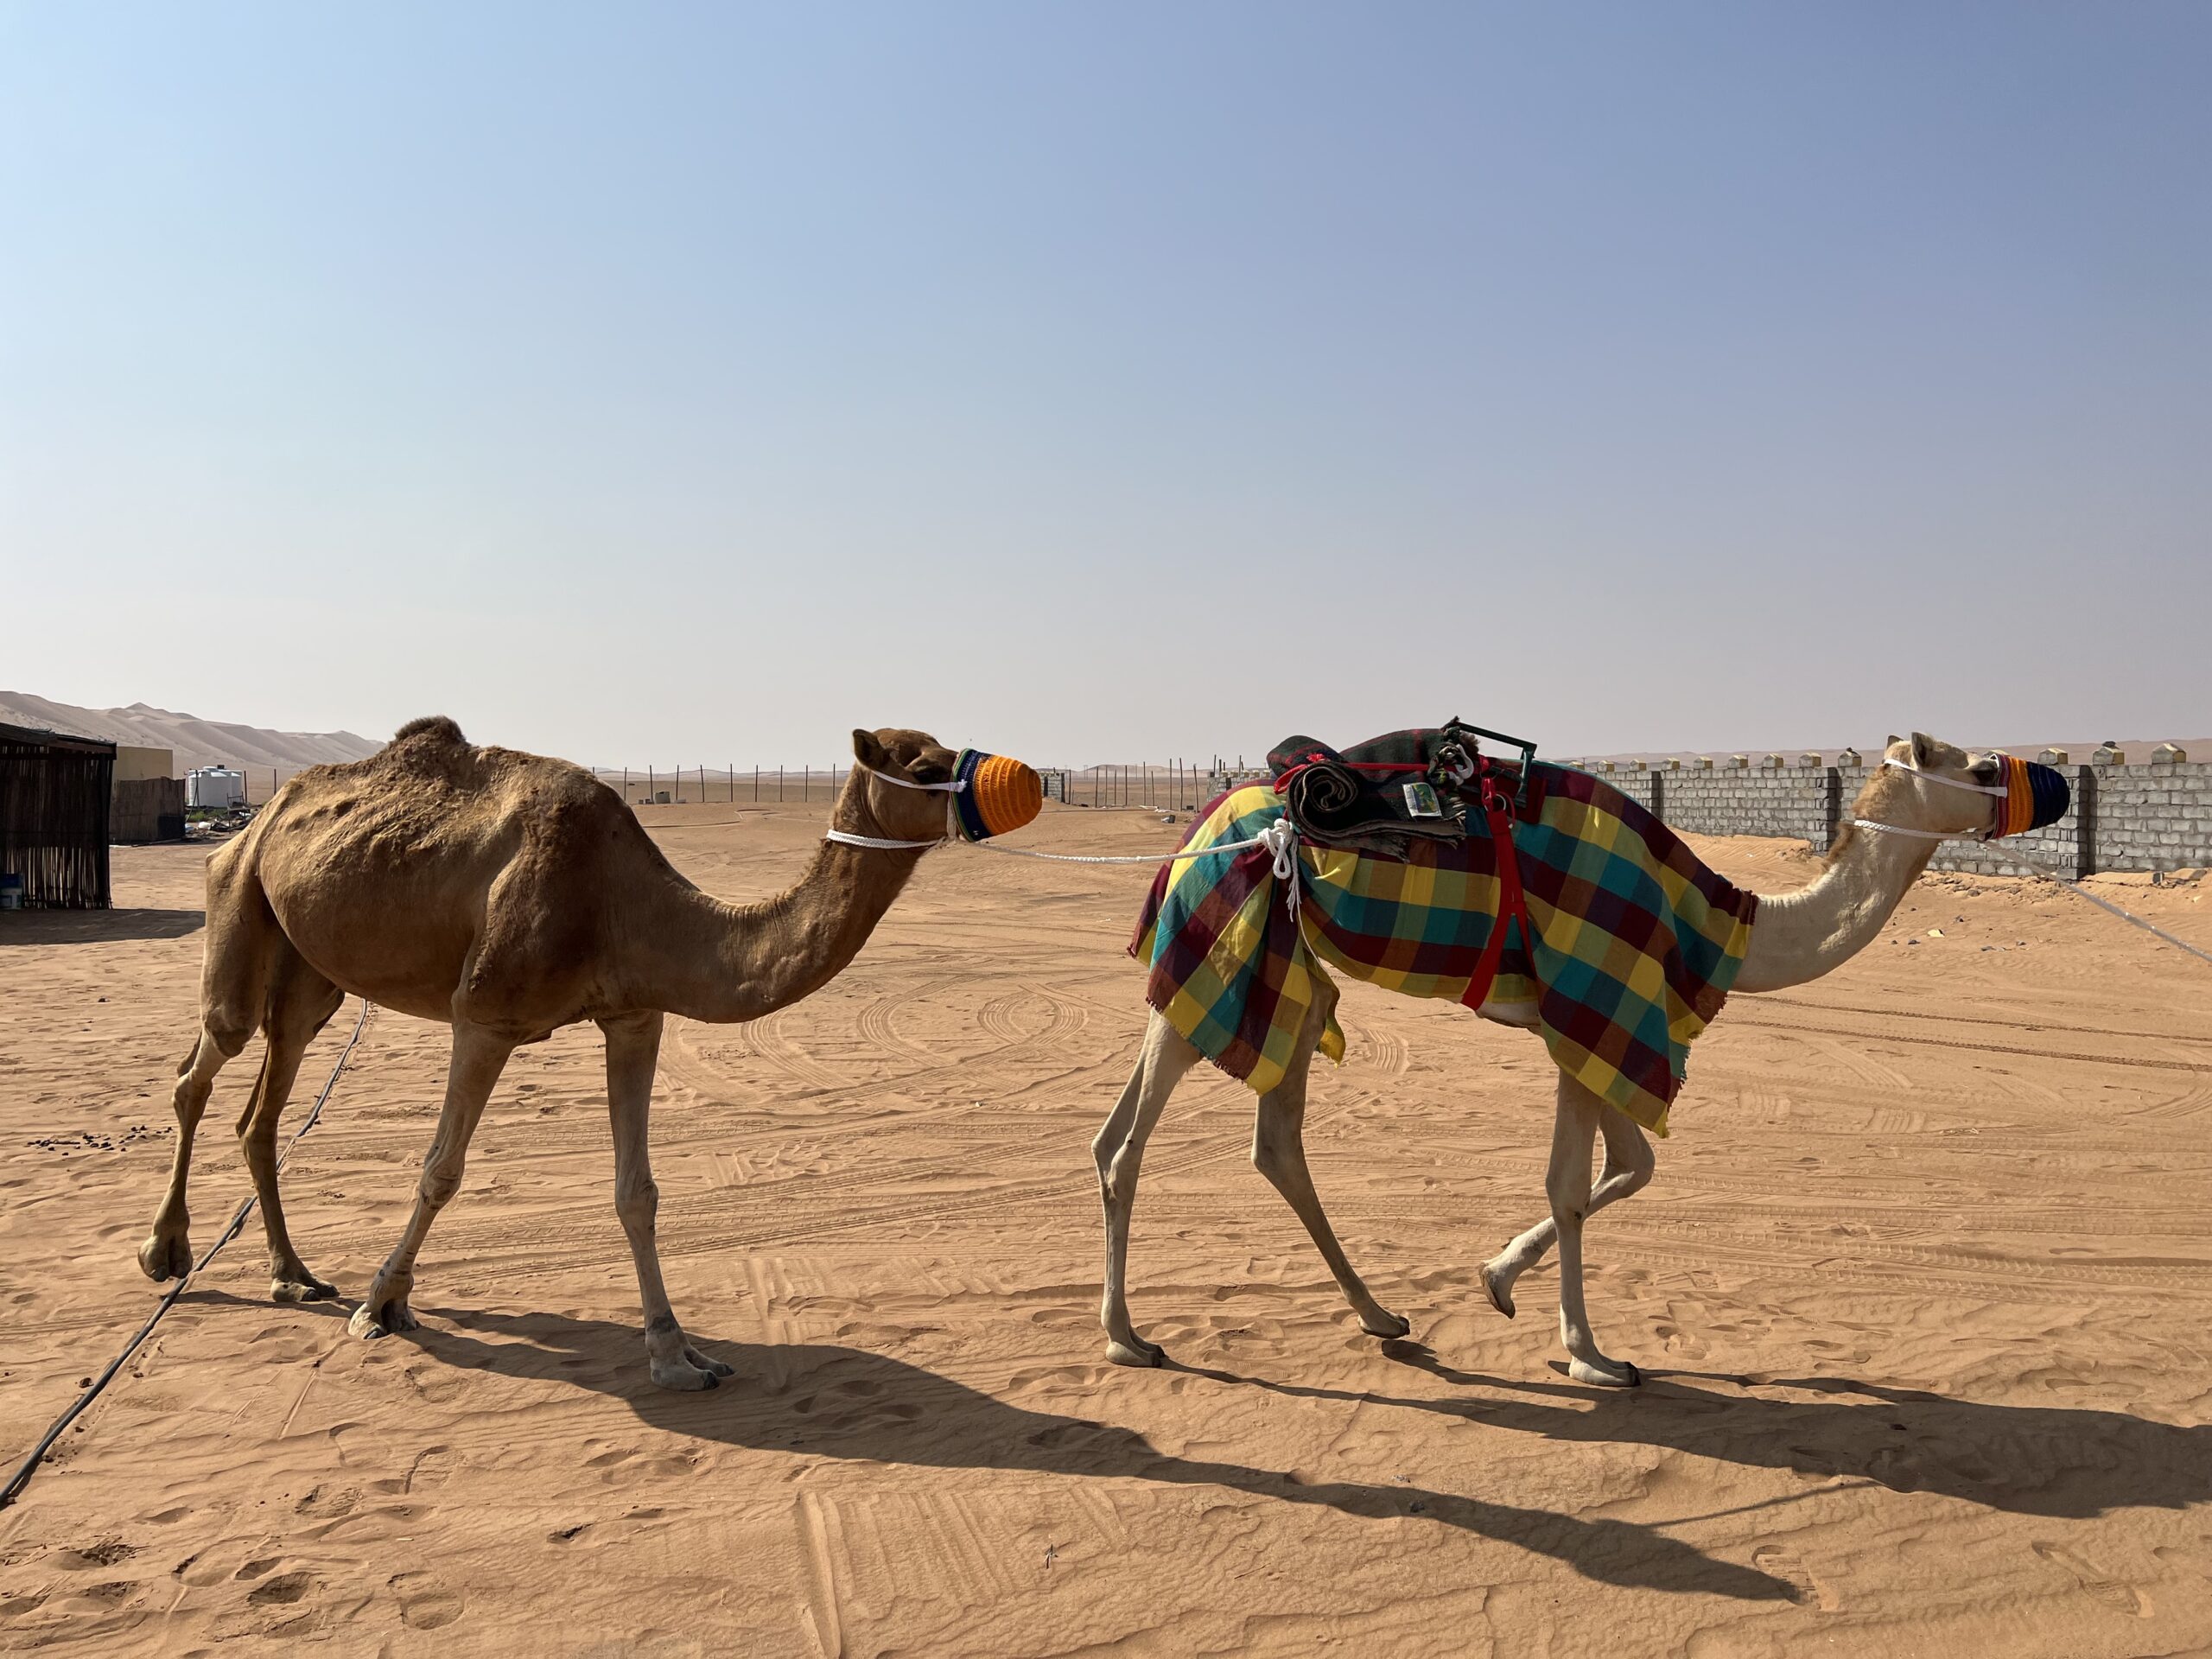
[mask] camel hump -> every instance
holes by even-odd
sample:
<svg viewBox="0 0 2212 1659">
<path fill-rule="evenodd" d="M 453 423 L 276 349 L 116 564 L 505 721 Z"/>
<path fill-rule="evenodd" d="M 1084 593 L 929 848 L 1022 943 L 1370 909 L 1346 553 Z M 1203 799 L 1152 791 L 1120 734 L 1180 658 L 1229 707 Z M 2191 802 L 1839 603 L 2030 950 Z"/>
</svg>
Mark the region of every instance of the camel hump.
<svg viewBox="0 0 2212 1659">
<path fill-rule="evenodd" d="M 466 746 L 467 741 L 455 721 L 448 716 L 436 715 L 416 718 L 402 725 L 394 734 L 392 741 L 396 743 L 419 737 L 426 737 L 442 744 Z"/>
</svg>

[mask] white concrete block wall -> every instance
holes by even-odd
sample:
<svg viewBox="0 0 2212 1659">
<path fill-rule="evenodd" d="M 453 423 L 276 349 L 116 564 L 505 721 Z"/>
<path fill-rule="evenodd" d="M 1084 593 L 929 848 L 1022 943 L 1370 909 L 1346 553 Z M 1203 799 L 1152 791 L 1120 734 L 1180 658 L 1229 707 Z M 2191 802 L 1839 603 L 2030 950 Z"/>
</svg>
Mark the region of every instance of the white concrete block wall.
<svg viewBox="0 0 2212 1659">
<path fill-rule="evenodd" d="M 2063 766 L 2074 795 L 2067 815 L 2053 826 L 1993 842 L 1946 842 L 1931 862 L 1934 868 L 1980 874 L 2025 875 L 2030 870 L 2013 853 L 2024 853 L 2068 877 L 2104 870 L 2160 870 L 2212 867 L 2212 761 Z M 1598 772 L 1604 780 L 1657 812 L 1671 826 L 1694 833 L 1784 836 L 1805 840 L 1823 851 L 1830 842 L 1831 813 L 1844 819 L 1873 767 L 1732 766 L 1723 760 L 1708 768 L 1690 765 Z"/>
</svg>

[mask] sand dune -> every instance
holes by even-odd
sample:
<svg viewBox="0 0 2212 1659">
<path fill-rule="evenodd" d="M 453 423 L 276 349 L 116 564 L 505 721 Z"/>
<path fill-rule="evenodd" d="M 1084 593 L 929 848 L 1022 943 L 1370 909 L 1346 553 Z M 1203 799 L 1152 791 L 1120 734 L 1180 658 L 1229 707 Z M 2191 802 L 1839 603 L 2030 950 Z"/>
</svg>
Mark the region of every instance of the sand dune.
<svg viewBox="0 0 2212 1659">
<path fill-rule="evenodd" d="M 173 749 L 178 772 L 208 766 L 296 768 L 365 758 L 383 744 L 346 731 L 308 734 L 286 732 L 204 719 L 198 715 L 153 708 L 142 702 L 118 709 L 86 709 L 22 693 L 0 691 L 0 721 L 111 740 L 126 744 Z"/>
<path fill-rule="evenodd" d="M 1147 871 L 1039 864 L 940 852 L 852 969 L 816 998 L 749 1027 L 671 1027 L 656 1122 L 663 1246 L 672 1294 L 696 1341 L 739 1368 L 734 1387 L 673 1396 L 646 1382 L 631 1267 L 616 1218 L 596 1033 L 569 1032 L 516 1054 L 420 1268 L 420 1338 L 354 1342 L 341 1305 L 270 1306 L 255 1222 L 0 1522 L 0 1647 L 181 1654 L 243 1638 L 245 1651 L 844 1654 L 1557 1653 L 2145 1655 L 2212 1646 L 2212 972 L 2055 890 L 1955 876 L 1924 882 L 1882 942 L 1825 982 L 1732 1004 L 1700 1046 L 1652 1188 L 1592 1224 L 1590 1299 L 1605 1344 L 1654 1376 L 1633 1395 L 1580 1389 L 1560 1376 L 1548 1268 L 1523 1279 L 1517 1322 L 1488 1310 L 1477 1266 L 1541 1210 L 1550 1068 L 1536 1042 L 1436 1005 L 1349 988 L 1347 1064 L 1318 1076 L 1309 1139 L 1316 1178 L 1353 1255 L 1414 1338 L 1388 1344 L 1361 1336 L 1291 1213 L 1248 1166 L 1251 1100 L 1219 1076 L 1194 1075 L 1154 1137 L 1135 1222 L 1133 1306 L 1173 1369 L 1109 1368 L 1097 1323 L 1098 1224 L 1087 1142 L 1123 1079 L 1141 1027 L 1138 970 L 1122 952 Z M 133 1263 L 166 1170 L 168 1083 L 194 1027 L 200 855 L 187 849 L 118 849 L 115 913 L 0 917 L 1 1277 L 0 1449 L 11 1461 L 142 1319 L 156 1295 Z M 295 1236 L 311 1266 L 356 1294 L 398 1231 L 437 1108 L 443 1030 L 379 1014 L 285 1179 Z M 823 810 L 647 809 L 678 866 L 728 899 L 759 897 L 793 879 L 818 835 Z M 248 1185 L 226 1128 L 251 1086 L 253 1049 L 225 1073 L 201 1141 L 194 1243 L 205 1247 Z M 1022 841 L 1065 851 L 1149 851 L 1176 835 L 1147 815 L 1053 810 Z M 2212 889 L 2101 882 L 2183 936 L 2212 945 Z M 1721 868 L 1770 889 L 1807 878 L 1802 848 L 1739 840 L 1700 843 Z M 298 1114 L 353 1022 L 351 1005 L 309 1052 Z"/>
</svg>

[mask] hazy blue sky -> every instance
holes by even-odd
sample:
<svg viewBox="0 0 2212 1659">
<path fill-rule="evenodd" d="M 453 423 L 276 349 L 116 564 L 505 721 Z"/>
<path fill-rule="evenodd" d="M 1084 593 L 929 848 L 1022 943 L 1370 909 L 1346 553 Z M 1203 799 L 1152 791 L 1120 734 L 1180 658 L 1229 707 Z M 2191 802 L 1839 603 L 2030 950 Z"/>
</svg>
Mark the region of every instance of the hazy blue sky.
<svg viewBox="0 0 2212 1659">
<path fill-rule="evenodd" d="M 86 704 L 144 701 L 255 723 L 380 733 L 416 713 L 449 711 L 476 737 L 615 763 L 828 760 L 853 724 L 899 723 L 1053 762 L 1259 749 L 1297 728 L 1342 741 L 1454 715 L 1539 736 L 1551 753 L 1874 741 L 1913 725 L 1971 742 L 2212 728 L 2212 6 L 2148 3 L 1446 5 L 76 6 L 0 5 L 0 685 Z"/>
</svg>

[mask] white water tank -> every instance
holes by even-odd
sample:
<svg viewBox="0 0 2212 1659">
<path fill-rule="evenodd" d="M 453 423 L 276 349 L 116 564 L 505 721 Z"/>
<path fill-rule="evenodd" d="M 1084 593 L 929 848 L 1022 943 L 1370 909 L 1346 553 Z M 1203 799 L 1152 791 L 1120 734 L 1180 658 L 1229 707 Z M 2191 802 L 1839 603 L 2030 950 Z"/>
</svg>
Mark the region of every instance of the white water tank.
<svg viewBox="0 0 2212 1659">
<path fill-rule="evenodd" d="M 187 808 L 226 810 L 245 804 L 245 779 L 242 772 L 219 768 L 200 768 L 189 771 L 187 776 Z"/>
</svg>

